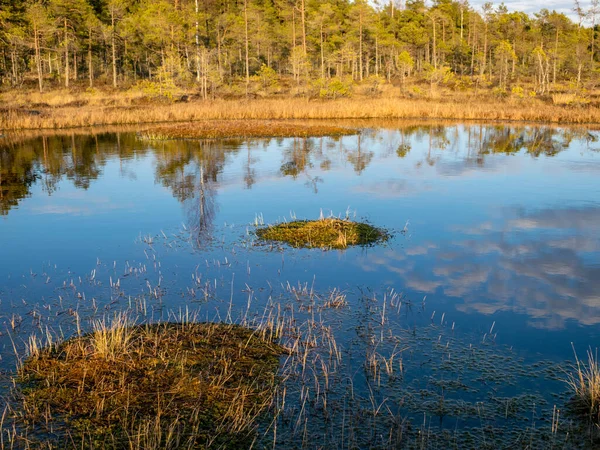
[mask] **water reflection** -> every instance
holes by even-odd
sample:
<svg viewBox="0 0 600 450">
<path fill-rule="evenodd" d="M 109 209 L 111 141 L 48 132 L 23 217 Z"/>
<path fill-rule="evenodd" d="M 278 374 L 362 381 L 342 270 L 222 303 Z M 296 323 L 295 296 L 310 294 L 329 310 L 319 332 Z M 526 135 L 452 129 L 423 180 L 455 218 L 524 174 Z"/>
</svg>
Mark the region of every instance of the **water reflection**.
<svg viewBox="0 0 600 450">
<path fill-rule="evenodd" d="M 367 129 L 358 137 L 278 139 L 253 141 L 229 140 L 151 142 L 140 140 L 132 133 L 43 136 L 33 139 L 6 141 L 0 146 L 0 214 L 8 218 L 29 196 L 61 198 L 62 203 L 50 202 L 29 206 L 33 213 L 93 214 L 117 208 L 132 208 L 139 199 L 128 199 L 128 192 L 122 192 L 123 201 L 117 203 L 100 195 L 90 196 L 86 192 L 107 176 L 108 164 L 118 164 L 118 176 L 132 181 L 150 174 L 157 187 L 149 198 L 165 189 L 178 206 L 195 249 L 204 251 L 218 223 L 252 219 L 255 213 L 268 213 L 273 220 L 303 205 L 310 215 L 321 209 L 354 206 L 380 225 L 402 229 L 407 220 L 415 218 L 415 237 L 402 246 L 371 249 L 343 270 L 347 278 L 373 286 L 389 283 L 413 293 L 449 300 L 459 312 L 488 315 L 506 311 L 526 315 L 534 327 L 561 329 L 569 320 L 588 325 L 600 323 L 600 209 L 594 175 L 600 166 L 581 154 L 595 148 L 596 133 L 585 129 L 563 129 L 550 127 L 462 126 L 423 124 L 385 130 Z M 146 213 L 159 233 L 161 206 Z M 337 275 L 327 264 L 320 268 L 317 261 L 311 270 Z"/>
<path fill-rule="evenodd" d="M 525 314 L 537 328 L 562 329 L 569 319 L 587 325 L 600 324 L 600 267 L 597 258 L 600 247 L 600 206 L 584 208 L 561 208 L 532 211 L 519 210 L 506 213 L 509 219 L 495 226 L 488 222 L 462 230 L 454 230 L 454 236 L 462 236 L 460 241 L 427 242 L 400 250 L 389 250 L 383 254 L 371 257 L 365 262 L 373 270 L 389 271 L 401 276 L 406 286 L 424 294 L 436 294 L 456 298 L 456 308 L 464 312 L 490 315 L 502 311 Z"/>
<path fill-rule="evenodd" d="M 0 149 L 0 215 L 7 215 L 10 209 L 18 205 L 20 200 L 28 196 L 32 185 L 36 182 L 39 176 L 35 168 L 33 159 L 27 155 L 23 155 L 19 152 L 12 152 L 5 149 Z"/>
<path fill-rule="evenodd" d="M 40 137 L 22 142 L 9 142 L 0 146 L 0 214 L 5 215 L 23 199 L 29 196 L 33 184 L 40 182 L 44 191 L 49 195 L 53 194 L 59 181 L 63 179 L 70 180 L 77 189 L 88 189 L 91 182 L 99 177 L 108 156 L 128 157 L 119 151 L 120 148 L 133 148 L 131 139 L 122 146 L 114 144 L 121 141 L 122 137 L 113 135 L 77 136 L 73 135 L 69 136 Z"/>
<path fill-rule="evenodd" d="M 23 199 L 27 197 L 33 184 L 40 183 L 48 194 L 53 193 L 60 179 L 70 180 L 76 188 L 85 189 L 99 176 L 108 158 L 117 157 L 123 161 L 150 153 L 157 159 L 156 176 L 159 182 L 170 189 L 179 201 L 187 200 L 198 188 L 196 180 L 199 164 L 203 165 L 206 178 L 216 182 L 219 174 L 223 171 L 227 154 L 240 152 L 245 144 L 247 149 L 245 184 L 249 188 L 258 181 L 249 145 L 241 141 L 191 141 L 151 143 L 138 141 L 133 133 L 88 135 L 62 135 L 18 141 L 5 140 L 0 146 L 0 211 L 4 216 Z M 445 150 L 454 151 L 460 142 L 466 152 L 461 161 L 452 163 L 463 169 L 486 164 L 485 155 L 504 153 L 512 154 L 524 151 L 533 156 L 554 156 L 568 148 L 573 140 L 580 140 L 588 146 L 599 138 L 587 129 L 562 129 L 550 127 L 529 127 L 518 129 L 507 126 L 489 126 L 477 125 L 464 127 L 423 124 L 404 127 L 396 131 L 400 141 L 394 150 L 398 157 L 405 158 L 416 144 L 425 143 L 427 153 L 421 161 L 432 166 L 441 160 L 436 151 Z M 359 176 L 371 163 L 375 154 L 369 147 L 372 141 L 387 138 L 372 130 L 364 133 L 370 140 L 366 147 L 360 135 L 352 144 L 341 145 L 342 139 L 305 139 L 272 140 L 284 144 L 280 174 L 294 178 L 317 166 L 322 171 L 330 170 L 336 153 L 341 153 Z M 314 190 L 320 179 L 310 178 L 308 185 Z M 460 141 L 459 134 L 464 134 L 465 142 Z M 193 164 L 197 167 L 186 172 Z"/>
</svg>

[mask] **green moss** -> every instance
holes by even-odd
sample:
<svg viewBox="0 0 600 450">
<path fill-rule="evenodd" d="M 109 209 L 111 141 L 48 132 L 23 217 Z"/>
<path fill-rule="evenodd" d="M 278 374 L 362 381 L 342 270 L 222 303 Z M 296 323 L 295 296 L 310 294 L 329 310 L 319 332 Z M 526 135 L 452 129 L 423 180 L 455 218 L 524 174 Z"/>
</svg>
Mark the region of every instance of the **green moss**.
<svg viewBox="0 0 600 450">
<path fill-rule="evenodd" d="M 387 240 L 389 236 L 387 232 L 365 223 L 355 222 L 333 218 L 329 218 L 311 221 L 296 221 L 270 226 L 257 230 L 257 236 L 263 240 L 284 242 L 294 247 L 319 248 L 331 248 L 342 249 L 354 245 L 369 245 L 381 241 Z"/>
<path fill-rule="evenodd" d="M 98 354 L 96 340 L 111 332 L 124 332 L 113 328 L 69 340 L 54 348 L 48 348 L 24 362 L 19 378 L 23 422 L 33 426 L 41 443 L 51 438 L 57 446 L 93 443 L 94 448 L 204 448 L 210 444 L 222 448 L 248 447 L 254 438 L 255 421 L 269 404 L 275 387 L 279 358 L 283 351 L 280 346 L 260 338 L 251 330 L 239 326 L 222 324 L 164 323 L 154 325 L 128 327 L 125 331 L 127 339 L 114 353 Z"/>
</svg>

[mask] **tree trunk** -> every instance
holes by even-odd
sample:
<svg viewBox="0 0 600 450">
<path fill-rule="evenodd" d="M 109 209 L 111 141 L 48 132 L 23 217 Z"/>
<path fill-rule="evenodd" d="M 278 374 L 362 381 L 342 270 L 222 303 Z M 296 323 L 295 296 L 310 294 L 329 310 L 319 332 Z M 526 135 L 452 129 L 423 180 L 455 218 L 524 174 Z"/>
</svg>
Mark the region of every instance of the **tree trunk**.
<svg viewBox="0 0 600 450">
<path fill-rule="evenodd" d="M 513 43 L 514 55 L 512 59 L 511 79 L 511 80 L 514 79 L 516 67 L 516 39 L 517 38 L 513 39 Z"/>
<path fill-rule="evenodd" d="M 296 10 L 295 5 L 292 9 L 292 49 L 296 47 L 296 31 L 295 10 Z"/>
<path fill-rule="evenodd" d="M 67 20 L 65 17 L 64 22 L 64 35 L 65 57 L 65 87 L 68 88 L 69 86 L 69 60 L 68 39 Z"/>
<path fill-rule="evenodd" d="M 554 53 L 553 62 L 553 89 L 554 89 L 556 81 L 557 62 L 558 56 L 558 46 L 559 30 L 556 26 L 555 43 Z"/>
<path fill-rule="evenodd" d="M 591 70 L 593 71 L 594 67 L 593 65 L 594 61 L 595 41 L 595 20 L 596 16 L 594 11 L 594 13 L 592 13 L 592 20 L 591 35 L 592 33 L 591 40 L 591 51 L 590 58 Z"/>
<path fill-rule="evenodd" d="M 200 57 L 199 34 L 199 23 L 198 19 L 199 11 L 199 0 L 195 0 L 195 11 L 196 15 L 195 26 L 195 35 L 196 57 L 196 78 L 197 82 L 200 82 Z"/>
<path fill-rule="evenodd" d="M 92 48 L 92 30 L 90 27 L 88 31 L 89 32 L 88 39 L 88 68 L 89 88 L 93 88 L 94 75 L 93 70 Z"/>
<path fill-rule="evenodd" d="M 249 84 L 250 80 L 249 69 L 249 46 L 248 25 L 247 4 L 247 0 L 244 0 L 244 11 L 245 33 L 245 53 L 246 87 L 246 95 L 248 95 Z"/>
<path fill-rule="evenodd" d="M 302 28 L 303 48 L 303 53 L 305 57 L 307 55 L 306 34 L 305 13 L 305 0 L 302 0 L 301 4 L 302 4 L 301 16 L 302 24 Z"/>
<path fill-rule="evenodd" d="M 431 17 L 432 24 L 433 30 L 433 39 L 432 56 L 432 60 L 434 68 L 437 69 L 437 65 L 436 46 L 436 25 L 434 17 Z"/>
<path fill-rule="evenodd" d="M 321 78 L 324 79 L 325 77 L 324 56 L 324 49 L 323 28 L 323 23 L 321 20 L 320 33 L 320 43 L 321 63 Z"/>
<path fill-rule="evenodd" d="M 111 9 L 111 39 L 112 65 L 112 69 L 113 87 L 117 89 L 117 72 L 116 55 L 115 32 L 115 22 L 114 9 Z"/>
<path fill-rule="evenodd" d="M 363 78 L 363 33 L 362 12 L 362 8 L 361 11 L 359 15 L 359 69 L 360 75 L 359 73 L 359 78 L 362 82 Z"/>
<path fill-rule="evenodd" d="M 463 40 L 464 22 L 464 10 L 462 6 L 460 8 L 460 35 L 461 45 Z"/>
<path fill-rule="evenodd" d="M 377 77 L 379 74 L 379 52 L 378 41 L 378 37 L 376 34 L 375 41 L 375 73 Z"/>
<path fill-rule="evenodd" d="M 486 24 L 484 32 L 484 42 L 483 57 L 483 61 L 481 69 L 481 75 L 485 74 L 487 58 L 487 38 L 488 26 L 486 21 Z"/>
<path fill-rule="evenodd" d="M 38 78 L 38 84 L 40 93 L 44 92 L 43 91 L 43 78 L 41 58 L 40 51 L 39 37 L 38 35 L 37 24 L 34 23 L 34 30 L 33 28 L 34 36 L 35 60 Z"/>
<path fill-rule="evenodd" d="M 217 63 L 219 75 L 222 81 L 222 65 L 221 60 L 222 62 L 221 49 L 221 39 L 218 34 L 217 39 Z"/>
<path fill-rule="evenodd" d="M 474 29 L 472 44 L 471 61 L 470 68 L 471 76 L 474 76 L 475 59 L 476 47 L 476 34 Z"/>
<path fill-rule="evenodd" d="M 11 61 L 12 79 L 12 83 L 13 87 L 16 86 L 18 79 L 17 81 L 18 76 L 17 71 L 17 65 L 16 50 L 14 45 L 11 51 Z"/>
</svg>

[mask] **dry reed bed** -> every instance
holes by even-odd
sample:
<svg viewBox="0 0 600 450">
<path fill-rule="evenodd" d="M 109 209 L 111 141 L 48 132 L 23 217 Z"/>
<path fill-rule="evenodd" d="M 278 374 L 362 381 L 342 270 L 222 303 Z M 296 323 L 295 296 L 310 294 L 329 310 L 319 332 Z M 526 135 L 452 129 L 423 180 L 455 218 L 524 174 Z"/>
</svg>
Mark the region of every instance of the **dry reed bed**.
<svg viewBox="0 0 600 450">
<path fill-rule="evenodd" d="M 245 138 L 290 137 L 309 137 L 336 136 L 357 134 L 359 130 L 333 125 L 314 123 L 282 121 L 276 120 L 209 120 L 200 122 L 162 126 L 155 126 L 147 128 L 139 133 L 141 138 L 153 140 L 184 139 Z"/>
<path fill-rule="evenodd" d="M 437 101 L 433 100 L 389 98 L 377 99 L 358 99 L 323 100 L 292 99 L 230 100 L 197 101 L 186 103 L 114 106 L 94 106 L 90 104 L 83 106 L 43 107 L 32 110 L 15 107 L 6 108 L 0 112 L 0 128 L 6 130 L 77 127 L 100 125 L 135 124 L 181 121 L 195 121 L 211 119 L 261 119 L 265 120 L 280 119 L 365 119 L 374 118 L 391 119 L 414 118 L 440 119 L 516 121 L 583 124 L 600 123 L 600 109 L 593 107 L 568 107 L 546 104 L 540 101 L 490 102 L 462 99 Z"/>
</svg>

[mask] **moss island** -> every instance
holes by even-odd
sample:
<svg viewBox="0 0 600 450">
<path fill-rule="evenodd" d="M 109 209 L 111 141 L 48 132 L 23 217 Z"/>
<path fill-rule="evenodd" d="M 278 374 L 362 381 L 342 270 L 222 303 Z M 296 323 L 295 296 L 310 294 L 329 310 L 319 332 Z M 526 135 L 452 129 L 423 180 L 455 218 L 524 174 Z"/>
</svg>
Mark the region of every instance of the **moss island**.
<svg viewBox="0 0 600 450">
<path fill-rule="evenodd" d="M 329 248 L 342 249 L 356 245 L 369 245 L 389 239 L 389 235 L 386 231 L 365 223 L 335 218 L 326 218 L 317 220 L 301 220 L 278 224 L 258 229 L 256 233 L 259 238 L 268 241 L 275 241 L 284 242 L 294 247 L 303 248 Z"/>
<path fill-rule="evenodd" d="M 76 443 L 90 445 L 95 448 L 203 448 L 213 446 L 221 448 L 247 448 L 254 440 L 257 419 L 270 404 L 275 387 L 276 375 L 283 348 L 247 328 L 235 325 L 207 323 L 169 323 L 129 326 L 123 320 L 109 326 L 99 322 L 92 333 L 41 349 L 35 349 L 20 369 L 19 392 L 22 402 L 22 417 L 26 423 L 36 425 L 37 438 L 46 442 L 51 435 L 59 446 Z"/>
</svg>

